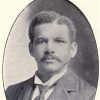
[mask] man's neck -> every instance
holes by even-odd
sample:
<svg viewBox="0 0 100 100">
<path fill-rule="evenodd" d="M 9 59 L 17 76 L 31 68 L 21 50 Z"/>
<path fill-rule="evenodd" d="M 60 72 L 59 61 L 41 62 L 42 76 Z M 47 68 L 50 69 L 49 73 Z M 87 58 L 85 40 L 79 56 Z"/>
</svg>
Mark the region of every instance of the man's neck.
<svg viewBox="0 0 100 100">
<path fill-rule="evenodd" d="M 37 71 L 37 75 L 41 80 L 43 83 L 47 82 L 49 79 L 55 75 L 56 75 L 64 71 L 65 70 L 67 70 L 67 68 L 65 69 L 63 69 L 59 71 L 54 73 L 44 72 L 43 71 L 41 72 Z"/>
<path fill-rule="evenodd" d="M 37 71 L 37 75 L 41 80 L 43 83 L 49 80 L 52 76 L 52 74 L 50 73 L 45 73 L 47 72 L 42 73 Z"/>
</svg>

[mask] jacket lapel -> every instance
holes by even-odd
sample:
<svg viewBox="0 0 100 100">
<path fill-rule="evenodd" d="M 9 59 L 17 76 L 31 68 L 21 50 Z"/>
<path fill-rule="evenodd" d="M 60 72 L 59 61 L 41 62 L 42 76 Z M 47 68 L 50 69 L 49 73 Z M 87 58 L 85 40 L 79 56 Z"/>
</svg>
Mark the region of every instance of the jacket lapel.
<svg viewBox="0 0 100 100">
<path fill-rule="evenodd" d="M 54 90 L 51 95 L 48 99 L 49 100 L 76 100 L 75 97 L 76 97 L 79 86 L 79 82 L 78 78 L 72 71 L 68 70 L 65 74 L 57 83 L 54 89 Z"/>
</svg>

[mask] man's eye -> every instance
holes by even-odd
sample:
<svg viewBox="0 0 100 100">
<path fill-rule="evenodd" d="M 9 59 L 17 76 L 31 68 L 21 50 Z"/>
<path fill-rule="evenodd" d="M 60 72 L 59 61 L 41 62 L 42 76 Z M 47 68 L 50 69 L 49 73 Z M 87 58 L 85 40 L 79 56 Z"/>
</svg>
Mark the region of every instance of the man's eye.
<svg viewBox="0 0 100 100">
<path fill-rule="evenodd" d="M 65 41 L 64 40 L 60 40 L 59 39 L 55 40 L 56 42 L 61 43 L 65 43 Z"/>
<path fill-rule="evenodd" d="M 36 44 L 40 44 L 45 43 L 45 40 L 41 39 L 37 39 L 36 42 Z"/>
</svg>

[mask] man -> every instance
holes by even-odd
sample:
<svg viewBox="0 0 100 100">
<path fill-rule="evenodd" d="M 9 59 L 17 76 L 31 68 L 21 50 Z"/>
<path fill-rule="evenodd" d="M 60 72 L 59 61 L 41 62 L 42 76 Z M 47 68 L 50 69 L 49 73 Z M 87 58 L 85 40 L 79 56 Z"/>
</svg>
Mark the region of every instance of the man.
<svg viewBox="0 0 100 100">
<path fill-rule="evenodd" d="M 95 92 L 95 88 L 87 83 L 87 82 L 81 79 L 75 74 L 73 72 L 69 67 L 69 64 L 72 58 L 74 58 L 77 52 L 77 44 L 75 41 L 76 34 L 76 30 L 74 25 L 73 23 L 68 17 L 62 16 L 59 14 L 53 11 L 42 11 L 36 15 L 30 25 L 29 30 L 29 39 L 30 37 L 29 49 L 31 56 L 34 57 L 37 63 L 37 65 L 38 69 L 33 78 L 30 79 L 23 82 L 9 87 L 6 92 L 7 100 L 94 100 Z"/>
</svg>

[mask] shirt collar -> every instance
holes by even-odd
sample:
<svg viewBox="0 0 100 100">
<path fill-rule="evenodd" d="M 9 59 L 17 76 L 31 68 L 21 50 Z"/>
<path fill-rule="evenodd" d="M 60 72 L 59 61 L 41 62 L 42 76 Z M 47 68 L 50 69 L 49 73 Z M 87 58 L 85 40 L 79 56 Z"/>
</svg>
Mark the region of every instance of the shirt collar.
<svg viewBox="0 0 100 100">
<path fill-rule="evenodd" d="M 35 74 L 34 82 L 35 84 L 39 84 L 43 85 L 52 86 L 54 84 L 66 73 L 67 69 L 63 71 L 57 74 L 56 74 L 49 79 L 49 80 L 44 83 L 40 80 L 40 78 Z"/>
</svg>

